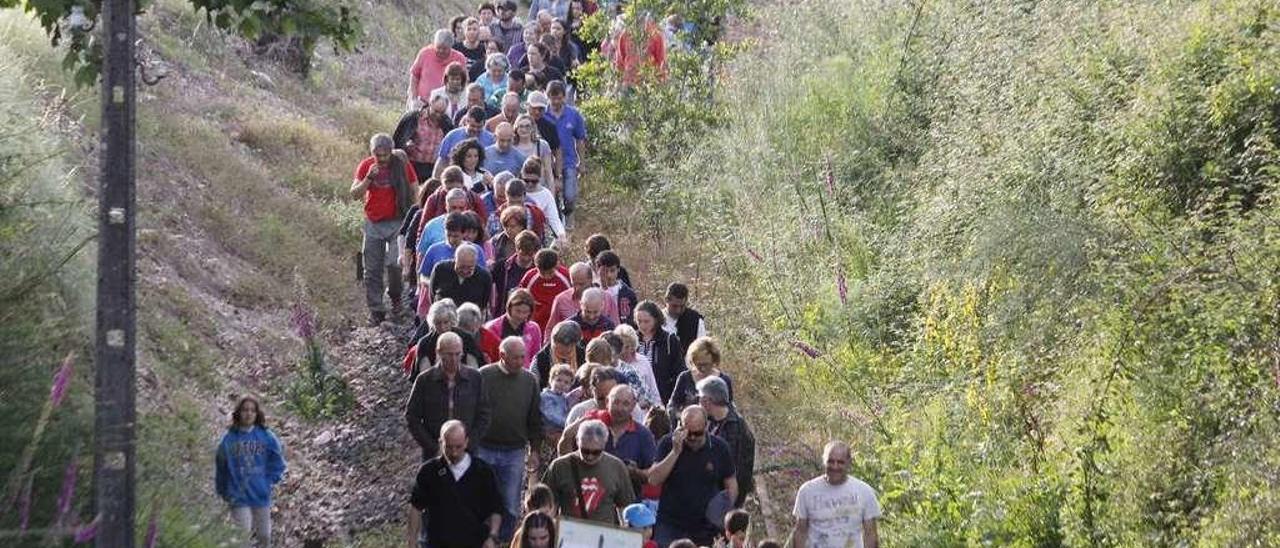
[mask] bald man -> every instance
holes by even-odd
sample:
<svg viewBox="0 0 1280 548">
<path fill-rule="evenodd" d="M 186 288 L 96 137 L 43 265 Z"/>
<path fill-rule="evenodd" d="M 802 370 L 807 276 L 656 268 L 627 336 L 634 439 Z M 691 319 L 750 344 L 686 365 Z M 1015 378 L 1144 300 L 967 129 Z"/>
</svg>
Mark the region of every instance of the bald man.
<svg viewBox="0 0 1280 548">
<path fill-rule="evenodd" d="M 485 149 L 483 169 L 494 174 L 504 172 L 518 173 L 522 167 L 526 156 L 513 146 L 514 142 L 514 129 L 511 123 L 504 122 L 497 124 L 494 133 L 496 142 Z"/>
<path fill-rule="evenodd" d="M 591 340 L 603 333 L 612 331 L 617 324 L 604 315 L 609 296 L 604 290 L 597 287 L 590 287 L 583 291 L 579 304 L 579 312 L 568 319 L 580 325 L 585 340 Z"/>
<path fill-rule="evenodd" d="M 664 485 L 660 500 L 654 538 L 660 546 L 666 546 L 676 539 L 689 538 L 699 545 L 708 545 L 712 543 L 721 525 L 707 522 L 707 507 L 717 496 L 726 499 L 725 506 L 730 507 L 737 494 L 736 470 L 730 449 L 724 441 L 708 432 L 707 412 L 699 405 L 690 405 L 681 412 L 681 427 L 660 441 L 657 448 L 658 462 L 648 471 L 648 483 L 655 485 Z"/>
<path fill-rule="evenodd" d="M 878 548 L 878 536 L 877 521 L 882 514 L 875 490 L 864 481 L 848 476 L 848 468 L 851 463 L 851 450 L 845 442 L 832 441 L 825 446 L 823 452 L 825 474 L 803 484 L 797 492 L 793 514 L 797 519 L 791 545 L 797 548 L 816 548 L 830 546 L 852 546 L 856 548 Z"/>
<path fill-rule="evenodd" d="M 499 346 L 500 361 L 484 366 L 480 370 L 492 407 L 492 425 L 479 444 L 476 455 L 494 467 L 500 488 L 505 511 L 500 537 L 502 541 L 509 541 L 521 514 L 520 492 L 525 483 L 525 466 L 536 469 L 538 465 L 538 456 L 543 440 L 540 391 L 537 377 L 524 369 L 526 349 L 522 337 L 512 336 L 502 340 Z"/>
<path fill-rule="evenodd" d="M 593 269 L 590 263 L 578 262 L 569 267 L 569 280 L 572 288 L 557 295 L 552 303 L 550 325 L 555 325 L 562 321 L 566 321 L 578 314 L 583 293 L 589 288 L 593 287 Z M 606 296 L 604 312 L 604 316 L 616 324 L 618 317 L 617 300 Z M 590 341 L 588 337 L 583 341 Z"/>
<path fill-rule="evenodd" d="M 499 113 L 491 118 L 486 123 L 486 128 L 495 133 L 499 124 L 505 122 L 512 125 L 513 127 L 520 113 L 521 100 L 519 94 L 512 92 L 506 92 L 502 97 Z"/>
<path fill-rule="evenodd" d="M 498 488 L 491 466 L 482 459 L 475 459 L 466 451 L 470 441 L 464 422 L 450 419 L 441 425 L 439 438 L 440 454 L 424 462 L 419 468 L 414 480 L 409 501 L 414 511 L 408 512 L 409 538 L 437 548 L 470 548 L 475 547 L 496 548 L 502 519 Z"/>
</svg>

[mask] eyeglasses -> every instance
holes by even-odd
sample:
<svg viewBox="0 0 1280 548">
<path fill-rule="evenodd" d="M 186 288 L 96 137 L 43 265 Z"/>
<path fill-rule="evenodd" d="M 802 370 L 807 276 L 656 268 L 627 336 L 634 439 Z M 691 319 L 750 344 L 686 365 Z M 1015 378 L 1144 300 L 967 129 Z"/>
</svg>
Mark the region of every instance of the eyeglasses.
<svg viewBox="0 0 1280 548">
<path fill-rule="evenodd" d="M 603 453 L 603 449 L 579 449 L 583 457 L 597 457 Z"/>
</svg>

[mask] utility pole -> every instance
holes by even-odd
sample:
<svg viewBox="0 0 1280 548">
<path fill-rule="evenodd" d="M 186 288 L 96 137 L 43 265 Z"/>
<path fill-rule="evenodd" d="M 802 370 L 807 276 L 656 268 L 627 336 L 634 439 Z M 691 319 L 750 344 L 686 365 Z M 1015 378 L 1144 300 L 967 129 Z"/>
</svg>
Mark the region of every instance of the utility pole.
<svg viewBox="0 0 1280 548">
<path fill-rule="evenodd" d="M 99 523 L 95 545 L 100 548 L 132 548 L 135 543 L 135 357 L 136 353 L 135 240 L 135 8 L 133 0 L 102 0 L 103 31 L 102 104 L 99 162 L 100 170 L 97 310 L 95 358 L 96 371 L 95 392 L 94 499 Z"/>
</svg>

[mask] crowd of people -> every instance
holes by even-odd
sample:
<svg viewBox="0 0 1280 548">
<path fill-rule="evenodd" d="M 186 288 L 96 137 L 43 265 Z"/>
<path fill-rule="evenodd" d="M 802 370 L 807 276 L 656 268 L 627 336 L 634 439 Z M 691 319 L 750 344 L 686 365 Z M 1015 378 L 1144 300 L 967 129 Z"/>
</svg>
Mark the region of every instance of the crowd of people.
<svg viewBox="0 0 1280 548">
<path fill-rule="evenodd" d="M 681 47 L 679 18 L 667 18 L 663 30 L 647 19 L 644 40 L 631 39 L 621 14 L 605 44 L 587 45 L 578 34 L 583 16 L 618 7 L 584 0 L 533 0 L 527 24 L 516 18 L 517 5 L 510 0 L 453 19 L 419 52 L 410 69 L 406 111 L 392 133 L 372 136 L 368 156 L 358 163 L 349 192 L 364 203 L 362 266 L 370 326 L 413 322 L 412 338 L 400 367 L 412 386 L 403 416 L 423 455 L 408 494 L 408 544 L 435 548 L 560 547 L 558 528 L 568 519 L 637 531 L 645 547 L 782 546 L 770 539 L 751 545 L 746 500 L 754 492 L 755 436 L 734 402 L 734 379 L 722 368 L 723 350 L 700 313 L 689 305 L 690 289 L 680 282 L 668 284 L 660 302 L 640 298 L 618 251 L 604 234 L 593 234 L 574 252 L 574 213 L 588 151 L 588 122 L 576 106 L 572 73 L 590 48 L 600 47 L 617 65 L 626 83 L 645 62 L 662 72 L 666 49 Z M 799 547 L 878 546 L 875 524 L 880 512 L 873 488 L 846 475 L 852 451 L 835 441 L 823 450 L 826 473 L 800 487 L 793 512 L 798 521 L 790 544 Z M 238 405 L 218 459 L 218 492 L 233 506 L 236 519 L 264 545 L 270 541 L 270 488 L 285 473 L 278 440 L 266 429 L 256 399 Z"/>
</svg>

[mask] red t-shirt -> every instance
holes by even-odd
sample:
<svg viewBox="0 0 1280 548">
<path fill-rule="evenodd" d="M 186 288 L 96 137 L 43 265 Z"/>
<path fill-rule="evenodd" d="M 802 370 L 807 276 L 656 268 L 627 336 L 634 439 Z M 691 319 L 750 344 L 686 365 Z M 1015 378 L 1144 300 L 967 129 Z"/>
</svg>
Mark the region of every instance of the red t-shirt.
<svg viewBox="0 0 1280 548">
<path fill-rule="evenodd" d="M 364 213 L 371 222 L 377 222 L 397 219 L 396 197 L 394 187 L 390 181 L 390 173 L 383 168 L 372 180 L 365 193 Z M 363 180 L 366 176 L 376 161 L 376 157 L 370 156 L 365 159 L 357 166 L 354 176 L 356 180 Z M 405 175 L 407 185 L 416 182 L 417 176 L 411 163 L 404 162 Z"/>
<path fill-rule="evenodd" d="M 548 326 L 551 312 L 551 308 L 555 298 L 558 294 L 571 287 L 567 269 L 561 266 L 557 266 L 556 275 L 549 279 L 544 279 L 536 268 L 531 269 L 521 278 L 520 287 L 529 290 L 535 300 L 535 305 L 532 316 L 533 321 L 537 323 L 544 333 L 549 333 L 549 328 L 554 326 Z"/>
</svg>

